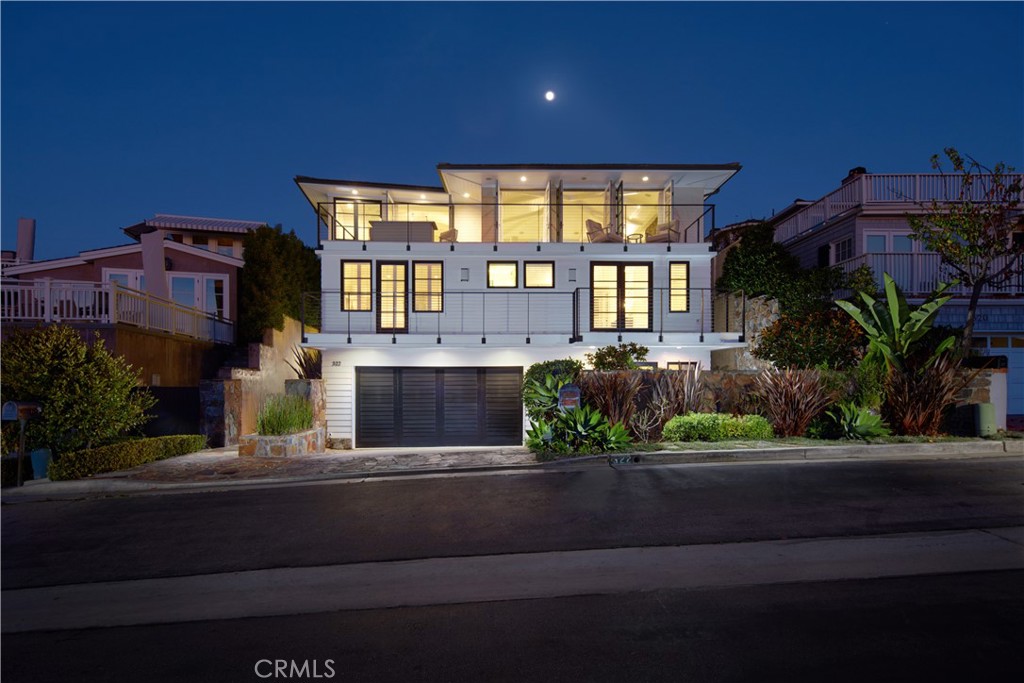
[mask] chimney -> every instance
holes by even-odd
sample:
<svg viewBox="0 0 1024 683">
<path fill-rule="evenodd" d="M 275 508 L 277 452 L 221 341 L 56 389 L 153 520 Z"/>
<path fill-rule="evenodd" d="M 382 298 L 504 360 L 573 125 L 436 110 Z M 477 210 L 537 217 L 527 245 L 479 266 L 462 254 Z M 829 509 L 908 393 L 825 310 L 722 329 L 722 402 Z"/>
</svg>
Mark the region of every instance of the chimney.
<svg viewBox="0 0 1024 683">
<path fill-rule="evenodd" d="M 16 263 L 28 263 L 33 261 L 34 257 L 35 230 L 36 224 L 35 219 L 27 218 L 18 218 L 18 225 L 17 236 Z"/>
</svg>

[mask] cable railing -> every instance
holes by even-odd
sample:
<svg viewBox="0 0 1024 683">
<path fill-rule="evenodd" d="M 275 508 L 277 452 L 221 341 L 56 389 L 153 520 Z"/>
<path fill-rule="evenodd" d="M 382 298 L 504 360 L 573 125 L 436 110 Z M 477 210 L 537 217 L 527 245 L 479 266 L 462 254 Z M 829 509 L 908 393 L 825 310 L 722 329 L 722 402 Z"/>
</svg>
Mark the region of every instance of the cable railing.
<svg viewBox="0 0 1024 683">
<path fill-rule="evenodd" d="M 21 281 L 5 282 L 0 290 L 0 320 L 7 322 L 76 323 L 122 324 L 200 340 L 226 344 L 234 342 L 234 323 L 204 311 L 110 282 L 105 283 L 56 281 L 43 279 L 29 282 Z"/>
<path fill-rule="evenodd" d="M 600 242 L 616 242 L 626 245 L 651 242 L 686 243 L 701 243 L 710 229 L 715 228 L 715 204 L 638 204 L 472 203 L 428 203 L 322 202 L 316 206 L 319 241 L 392 242 L 417 243 L 424 242 L 459 243 L 587 243 L 594 241 L 593 226 L 598 225 L 606 236 Z"/>
<path fill-rule="evenodd" d="M 671 341 L 670 335 L 698 335 L 700 343 L 707 335 L 728 333 L 743 341 L 745 315 L 716 316 L 712 290 L 704 288 L 641 288 L 637 290 L 594 289 L 585 287 L 567 291 L 523 291 L 467 290 L 427 293 L 369 290 L 349 291 L 333 290 L 305 293 L 303 304 L 303 323 L 318 313 L 320 334 L 339 334 L 350 344 L 355 336 L 382 335 L 395 344 L 400 336 L 425 337 L 440 345 L 446 339 L 473 340 L 486 345 L 488 337 L 515 336 L 527 345 L 540 336 L 561 336 L 571 343 L 582 342 L 594 334 L 615 334 L 621 339 L 640 334 L 656 335 L 659 342 Z M 745 298 L 741 304 L 745 313 Z"/>
</svg>

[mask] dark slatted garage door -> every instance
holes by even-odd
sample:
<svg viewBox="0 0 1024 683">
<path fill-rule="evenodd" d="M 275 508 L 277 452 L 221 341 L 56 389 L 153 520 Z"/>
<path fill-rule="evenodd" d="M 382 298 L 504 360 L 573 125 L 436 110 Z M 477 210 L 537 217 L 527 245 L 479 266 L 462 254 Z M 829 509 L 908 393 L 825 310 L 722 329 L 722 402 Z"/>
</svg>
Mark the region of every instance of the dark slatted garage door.
<svg viewBox="0 0 1024 683">
<path fill-rule="evenodd" d="M 361 447 L 469 445 L 517 445 L 522 443 L 521 368 L 356 368 L 356 446 Z"/>
</svg>

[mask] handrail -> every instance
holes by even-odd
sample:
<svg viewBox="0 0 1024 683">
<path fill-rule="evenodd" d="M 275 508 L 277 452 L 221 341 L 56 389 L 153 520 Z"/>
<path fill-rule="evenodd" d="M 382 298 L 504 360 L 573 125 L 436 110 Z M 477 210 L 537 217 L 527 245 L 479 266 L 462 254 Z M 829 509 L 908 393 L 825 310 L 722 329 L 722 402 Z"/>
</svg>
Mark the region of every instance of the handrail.
<svg viewBox="0 0 1024 683">
<path fill-rule="evenodd" d="M 834 266 L 847 275 L 861 266 L 869 266 L 880 290 L 882 288 L 882 274 L 887 272 L 906 295 L 926 295 L 931 293 L 939 282 L 951 282 L 958 278 L 951 268 L 942 263 L 940 255 L 932 253 L 893 252 L 895 253 L 872 253 L 860 255 L 839 263 Z M 995 295 L 1024 294 L 1024 274 L 1019 273 L 996 286 L 986 285 L 981 292 L 985 295 Z M 956 296 L 970 296 L 970 289 L 962 283 L 950 288 L 947 293 Z M 993 268 L 998 269 L 1005 265 L 1007 260 L 1014 257 L 1006 256 L 997 258 L 993 263 Z"/>
<path fill-rule="evenodd" d="M 726 316 L 715 312 L 714 289 L 690 287 L 683 296 L 667 287 L 652 288 L 630 298 L 642 308 L 623 303 L 618 295 L 594 298 L 591 287 L 583 287 L 567 291 L 467 290 L 448 291 L 441 294 L 417 294 L 413 292 L 385 292 L 375 289 L 349 293 L 338 289 L 304 293 L 303 317 L 312 312 L 320 313 L 320 334 L 337 334 L 351 344 L 354 335 L 379 335 L 389 343 L 396 343 L 399 336 L 429 338 L 440 344 L 446 337 L 477 338 L 484 344 L 497 335 L 521 336 L 524 343 L 532 343 L 541 335 L 565 336 L 570 343 L 582 341 L 587 334 L 613 333 L 619 336 L 644 333 L 657 334 L 659 342 L 673 334 L 697 334 L 703 343 L 710 332 L 743 334 L 742 321 L 745 314 L 745 299 L 741 310 Z M 614 307 L 614 324 L 602 325 L 594 316 L 612 320 L 603 310 L 606 304 Z M 670 302 L 680 303 L 681 297 L 686 310 L 671 311 Z M 417 305 L 424 309 L 428 303 L 441 310 L 416 310 Z"/>
<path fill-rule="evenodd" d="M 176 302 L 111 282 L 103 283 L 42 280 L 18 281 L 3 284 L 0 294 L 0 320 L 7 322 L 41 322 L 45 323 L 86 322 L 109 324 L 123 324 L 218 343 L 234 343 L 234 323 L 197 308 L 184 306 Z"/>
</svg>

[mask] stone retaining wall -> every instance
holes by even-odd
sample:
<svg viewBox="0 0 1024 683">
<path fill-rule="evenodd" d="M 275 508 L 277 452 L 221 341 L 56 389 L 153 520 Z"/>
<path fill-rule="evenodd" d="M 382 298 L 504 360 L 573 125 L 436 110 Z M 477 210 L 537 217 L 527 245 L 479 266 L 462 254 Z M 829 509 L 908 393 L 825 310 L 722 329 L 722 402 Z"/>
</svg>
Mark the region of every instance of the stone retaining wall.
<svg viewBox="0 0 1024 683">
<path fill-rule="evenodd" d="M 244 435 L 239 438 L 239 456 L 268 457 L 290 457 L 310 455 L 325 452 L 325 444 L 326 430 L 320 426 L 310 430 L 293 434 L 274 436 L 265 436 L 253 434 Z"/>
</svg>

